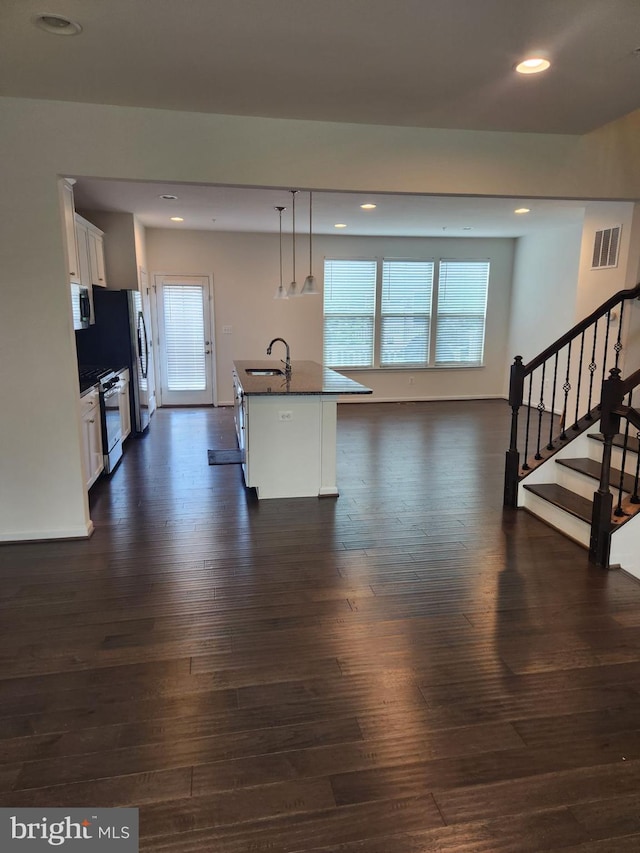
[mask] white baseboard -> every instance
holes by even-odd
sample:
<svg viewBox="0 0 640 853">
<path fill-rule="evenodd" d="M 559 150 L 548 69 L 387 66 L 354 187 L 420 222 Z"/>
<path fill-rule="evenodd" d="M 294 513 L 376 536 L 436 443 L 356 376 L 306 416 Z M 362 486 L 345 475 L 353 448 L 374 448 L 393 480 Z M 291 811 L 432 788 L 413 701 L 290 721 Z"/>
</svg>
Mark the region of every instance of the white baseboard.
<svg viewBox="0 0 640 853">
<path fill-rule="evenodd" d="M 387 397 L 377 397 L 370 395 L 343 395 L 338 398 L 338 403 L 401 403 L 424 402 L 449 402 L 462 401 L 485 400 L 506 400 L 502 395 L 496 395 L 440 396 Z"/>
<path fill-rule="evenodd" d="M 23 531 L 12 533 L 0 533 L 0 543 L 15 543 L 75 539 L 87 539 L 92 535 L 95 529 L 92 520 L 87 525 L 76 528 L 49 530 Z"/>
</svg>

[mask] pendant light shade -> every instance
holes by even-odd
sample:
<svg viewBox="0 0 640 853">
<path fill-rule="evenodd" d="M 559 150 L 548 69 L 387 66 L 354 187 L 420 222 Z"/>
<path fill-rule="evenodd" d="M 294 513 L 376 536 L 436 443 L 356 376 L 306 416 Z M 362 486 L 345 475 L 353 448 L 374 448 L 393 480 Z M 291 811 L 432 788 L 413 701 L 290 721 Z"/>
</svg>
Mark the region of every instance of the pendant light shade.
<svg viewBox="0 0 640 853">
<path fill-rule="evenodd" d="M 291 190 L 292 198 L 292 255 L 293 277 L 291 282 L 287 290 L 287 297 L 297 297 L 301 295 L 296 280 L 296 241 L 295 218 L 295 197 L 298 190 Z"/>
<path fill-rule="evenodd" d="M 312 203 L 313 203 L 311 190 L 309 193 L 309 273 L 305 280 L 301 291 L 301 295 L 316 295 L 319 293 L 315 277 L 312 270 Z"/>
<path fill-rule="evenodd" d="M 283 284 L 283 270 L 282 247 L 282 213 L 287 208 L 280 206 L 273 208 L 278 211 L 279 215 L 279 269 L 280 273 L 279 280 L 279 285 L 274 296 L 274 299 L 288 299 L 287 292 Z"/>
</svg>

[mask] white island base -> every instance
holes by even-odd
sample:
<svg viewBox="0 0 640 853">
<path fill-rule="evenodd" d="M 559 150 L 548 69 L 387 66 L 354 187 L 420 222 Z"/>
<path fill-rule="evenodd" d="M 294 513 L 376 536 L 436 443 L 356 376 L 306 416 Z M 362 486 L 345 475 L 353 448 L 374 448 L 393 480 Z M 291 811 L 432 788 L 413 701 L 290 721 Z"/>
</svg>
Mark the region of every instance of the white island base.
<svg viewBox="0 0 640 853">
<path fill-rule="evenodd" d="M 246 486 L 255 488 L 259 499 L 293 497 L 339 496 L 336 478 L 336 443 L 337 397 L 332 398 L 316 396 L 283 397 L 277 396 L 263 397 L 244 397 L 244 448 L 245 460 L 242 467 Z"/>
</svg>

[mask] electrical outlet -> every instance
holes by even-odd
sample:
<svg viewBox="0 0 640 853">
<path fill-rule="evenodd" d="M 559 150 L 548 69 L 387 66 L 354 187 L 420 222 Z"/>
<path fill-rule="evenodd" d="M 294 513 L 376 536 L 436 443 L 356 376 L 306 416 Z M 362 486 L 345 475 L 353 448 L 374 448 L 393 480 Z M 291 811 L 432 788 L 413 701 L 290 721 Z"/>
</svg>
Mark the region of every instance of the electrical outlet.
<svg viewBox="0 0 640 853">
<path fill-rule="evenodd" d="M 413 376 L 409 376 L 408 383 L 409 381 L 409 385 L 413 385 L 415 381 L 415 377 Z"/>
<path fill-rule="evenodd" d="M 230 325 L 226 325 L 222 327 L 222 330 L 223 334 L 227 334 L 228 335 L 232 334 L 232 326 Z"/>
<path fill-rule="evenodd" d="M 280 421 L 292 421 L 293 419 L 293 415 L 292 411 L 288 410 L 289 411 L 280 411 L 278 412 L 278 416 Z"/>
</svg>

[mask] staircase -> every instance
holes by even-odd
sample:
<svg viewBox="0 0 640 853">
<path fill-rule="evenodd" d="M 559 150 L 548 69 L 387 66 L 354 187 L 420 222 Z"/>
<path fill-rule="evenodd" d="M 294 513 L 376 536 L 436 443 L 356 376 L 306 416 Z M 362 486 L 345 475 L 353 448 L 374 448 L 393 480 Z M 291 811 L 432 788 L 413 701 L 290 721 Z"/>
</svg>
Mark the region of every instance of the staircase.
<svg viewBox="0 0 640 853">
<path fill-rule="evenodd" d="M 506 453 L 505 505 L 524 508 L 586 548 L 593 563 L 606 568 L 621 567 L 640 579 L 640 413 L 633 406 L 633 391 L 640 399 L 640 369 L 623 381 L 619 365 L 623 352 L 625 304 L 640 297 L 640 285 L 618 293 L 526 365 L 519 356 L 512 365 L 509 400 L 512 412 L 510 449 Z"/>
</svg>

